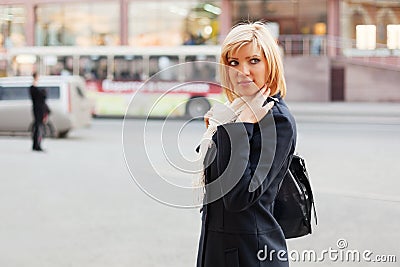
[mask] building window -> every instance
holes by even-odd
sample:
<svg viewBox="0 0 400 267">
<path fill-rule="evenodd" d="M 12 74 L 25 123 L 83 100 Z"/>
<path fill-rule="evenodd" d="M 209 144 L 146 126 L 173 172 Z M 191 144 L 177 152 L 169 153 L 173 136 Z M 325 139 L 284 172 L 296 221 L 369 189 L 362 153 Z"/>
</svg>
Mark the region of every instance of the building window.
<svg viewBox="0 0 400 267">
<path fill-rule="evenodd" d="M 26 9 L 21 6 L 14 5 L 16 6 L 0 6 L 0 48 L 8 48 L 21 46 L 25 45 L 26 41 L 25 36 L 25 28 Z"/>
<path fill-rule="evenodd" d="M 400 24 L 398 25 L 387 25 L 387 47 L 390 49 L 400 49 Z"/>
<path fill-rule="evenodd" d="M 217 44 L 218 33 L 218 18 L 222 11 L 219 6 L 221 1 L 208 1 L 206 4 L 199 0 L 182 0 L 178 1 L 174 0 L 164 1 L 142 1 L 134 0 L 129 5 L 129 11 L 128 15 L 129 19 L 129 45 L 140 46 L 161 46 L 191 44 Z"/>
<path fill-rule="evenodd" d="M 232 3 L 233 11 L 233 24 L 249 20 L 251 21 L 262 20 L 277 23 L 279 27 L 280 34 L 315 34 L 314 29 L 316 23 L 322 23 L 326 24 L 327 10 L 327 4 L 326 0 L 321 0 L 317 1 L 313 0 L 299 0 L 295 1 L 291 0 L 256 0 L 252 1 L 240 0 L 233 0 Z"/>
<path fill-rule="evenodd" d="M 119 25 L 120 10 L 118 1 L 109 2 L 83 3 L 47 4 L 41 4 L 36 7 L 36 18 L 35 41 L 36 45 L 43 46 L 72 45 L 80 45 L 84 46 L 97 45 L 119 45 L 120 28 Z"/>
<path fill-rule="evenodd" d="M 341 0 L 341 23 L 342 39 L 341 48 L 348 49 L 354 48 L 354 43 L 356 43 L 356 48 L 361 49 L 381 49 L 383 48 L 396 49 L 398 43 L 397 39 L 397 28 L 390 25 L 398 25 L 400 21 L 400 1 L 356 0 Z M 363 25 L 360 27 L 357 25 Z"/>
<path fill-rule="evenodd" d="M 357 25 L 356 28 L 356 47 L 357 49 L 368 50 L 372 50 L 376 48 L 376 26 L 374 25 Z"/>
</svg>

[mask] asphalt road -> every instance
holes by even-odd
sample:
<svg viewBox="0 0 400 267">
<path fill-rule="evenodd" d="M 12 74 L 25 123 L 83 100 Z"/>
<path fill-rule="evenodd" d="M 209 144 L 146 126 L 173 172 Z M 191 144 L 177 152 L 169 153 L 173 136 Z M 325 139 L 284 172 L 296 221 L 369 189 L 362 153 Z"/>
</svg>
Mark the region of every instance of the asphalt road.
<svg viewBox="0 0 400 267">
<path fill-rule="evenodd" d="M 191 203 L 186 200 L 179 202 L 186 194 L 169 199 L 170 191 L 161 185 L 155 188 L 147 187 L 156 179 L 163 176 L 171 184 L 190 186 L 183 173 L 169 167 L 164 155 L 176 159 L 178 154 L 189 161 L 196 157 L 193 151 L 205 127 L 201 122 L 195 121 L 183 126 L 184 122 L 177 119 L 166 124 L 159 120 L 148 121 L 132 120 L 125 124 L 126 130 L 122 136 L 122 120 L 94 119 L 92 127 L 73 131 L 68 139 L 46 139 L 43 145 L 47 153 L 39 153 L 30 151 L 31 141 L 27 136 L 0 136 L 0 266 L 9 267 L 23 266 L 44 267 L 83 266 L 87 267 L 118 266 L 194 266 L 200 225 L 200 212 L 196 209 L 171 207 L 160 202 L 181 205 Z M 318 123 L 301 121 L 298 126 L 298 152 L 306 158 L 315 193 L 318 217 L 318 223 L 312 235 L 287 242 L 293 266 L 399 266 L 400 258 L 399 242 L 400 202 L 400 166 L 398 160 L 400 125 L 388 125 L 364 123 Z M 347 261 L 343 256 L 348 250 L 361 252 L 372 251 L 366 256 L 373 261 L 378 256 L 395 255 L 397 263 L 366 262 L 362 257 L 359 262 Z M 321 261 L 315 262 L 295 260 L 297 253 L 303 254 L 305 250 L 313 250 Z M 137 184 L 146 188 L 146 194 Z M 160 143 L 167 149 L 160 150 Z M 144 139 L 146 146 L 141 148 Z"/>
</svg>

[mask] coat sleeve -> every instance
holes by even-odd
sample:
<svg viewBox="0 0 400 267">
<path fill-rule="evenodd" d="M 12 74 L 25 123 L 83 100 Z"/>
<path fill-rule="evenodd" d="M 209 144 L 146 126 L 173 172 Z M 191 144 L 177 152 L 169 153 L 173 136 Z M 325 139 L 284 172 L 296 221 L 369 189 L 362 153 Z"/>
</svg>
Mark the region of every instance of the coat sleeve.
<svg viewBox="0 0 400 267">
<path fill-rule="evenodd" d="M 259 140 L 260 144 L 254 144 L 250 145 L 253 141 L 254 124 L 246 123 L 232 123 L 219 126 L 217 132 L 218 147 L 217 154 L 217 164 L 221 189 L 224 196 L 223 199 L 226 210 L 238 212 L 247 209 L 263 195 L 275 179 L 284 179 L 281 170 L 288 167 L 290 160 L 290 153 L 293 153 L 294 147 L 294 129 L 288 117 L 281 113 L 272 114 L 268 113 L 259 123 L 261 136 Z"/>
</svg>

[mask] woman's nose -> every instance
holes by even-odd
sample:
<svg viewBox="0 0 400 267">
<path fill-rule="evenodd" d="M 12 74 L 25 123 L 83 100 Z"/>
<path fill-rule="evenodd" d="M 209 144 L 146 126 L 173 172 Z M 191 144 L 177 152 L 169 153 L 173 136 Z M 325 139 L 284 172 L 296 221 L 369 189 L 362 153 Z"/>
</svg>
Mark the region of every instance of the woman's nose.
<svg viewBox="0 0 400 267">
<path fill-rule="evenodd" d="M 242 64 L 242 66 L 241 70 L 240 70 L 242 74 L 247 76 L 250 75 L 250 70 L 247 64 Z"/>
</svg>

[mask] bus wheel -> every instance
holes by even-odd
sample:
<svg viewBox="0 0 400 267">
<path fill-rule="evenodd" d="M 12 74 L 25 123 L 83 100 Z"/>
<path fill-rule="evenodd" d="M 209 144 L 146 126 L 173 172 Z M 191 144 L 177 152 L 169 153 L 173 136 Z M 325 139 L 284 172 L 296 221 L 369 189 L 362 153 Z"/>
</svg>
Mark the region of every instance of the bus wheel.
<svg viewBox="0 0 400 267">
<path fill-rule="evenodd" d="M 196 118 L 203 117 L 207 111 L 211 108 L 211 106 L 208 100 L 204 97 L 194 97 L 190 99 L 189 100 L 186 105 L 186 116 L 190 117 L 191 118 Z"/>
</svg>

